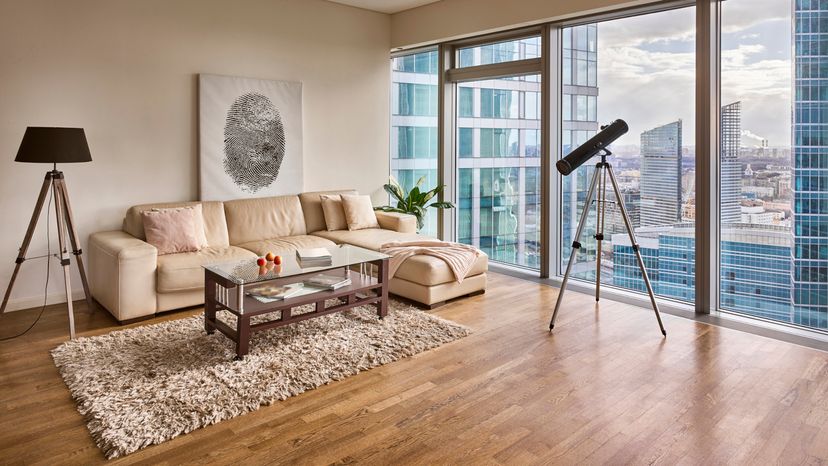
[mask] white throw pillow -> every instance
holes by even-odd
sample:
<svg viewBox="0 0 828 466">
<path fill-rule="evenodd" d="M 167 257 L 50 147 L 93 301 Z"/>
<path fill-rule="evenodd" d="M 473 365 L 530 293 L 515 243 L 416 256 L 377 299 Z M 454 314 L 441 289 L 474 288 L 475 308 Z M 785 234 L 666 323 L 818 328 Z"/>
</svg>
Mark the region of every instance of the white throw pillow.
<svg viewBox="0 0 828 466">
<path fill-rule="evenodd" d="M 320 199 L 327 229 L 329 231 L 343 230 L 348 229 L 348 225 L 343 207 L 343 204 L 340 195 L 320 195 Z"/>
<path fill-rule="evenodd" d="M 349 231 L 372 228 L 380 228 L 372 204 L 370 196 L 366 195 L 355 195 L 341 194 L 341 198 L 347 224 Z"/>
</svg>

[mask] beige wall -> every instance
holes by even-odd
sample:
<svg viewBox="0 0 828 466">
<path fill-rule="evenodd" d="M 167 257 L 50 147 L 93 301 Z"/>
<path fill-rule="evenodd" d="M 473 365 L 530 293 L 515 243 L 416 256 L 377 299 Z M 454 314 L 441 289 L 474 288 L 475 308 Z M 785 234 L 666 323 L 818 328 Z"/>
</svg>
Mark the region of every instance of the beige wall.
<svg viewBox="0 0 828 466">
<path fill-rule="evenodd" d="M 430 44 L 441 41 L 512 28 L 523 25 L 528 25 L 606 11 L 619 8 L 654 3 L 659 0 L 444 0 L 392 15 L 391 49 Z"/>
<path fill-rule="evenodd" d="M 0 293 L 4 292 L 38 191 L 47 166 L 12 162 L 26 126 L 78 126 L 86 129 L 94 162 L 63 167 L 83 242 L 92 231 L 119 228 L 124 211 L 130 204 L 196 199 L 198 194 L 197 155 L 197 73 L 209 73 L 302 82 L 304 95 L 304 182 L 306 190 L 352 187 L 377 197 L 387 172 L 390 16 L 316 0 L 0 0 L 0 214 Z M 45 261 L 26 262 L 13 295 L 13 307 L 36 306 L 42 298 Z M 43 255 L 46 249 L 44 216 L 37 231 L 29 255 Z M 50 290 L 53 299 L 61 300 L 59 268 L 53 262 Z M 73 288 L 80 289 L 76 274 Z"/>
</svg>

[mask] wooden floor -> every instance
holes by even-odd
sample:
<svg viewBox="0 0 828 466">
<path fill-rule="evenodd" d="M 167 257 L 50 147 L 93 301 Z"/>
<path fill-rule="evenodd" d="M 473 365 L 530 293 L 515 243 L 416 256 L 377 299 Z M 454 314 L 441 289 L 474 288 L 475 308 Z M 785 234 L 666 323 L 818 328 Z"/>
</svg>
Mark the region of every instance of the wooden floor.
<svg viewBox="0 0 828 466">
<path fill-rule="evenodd" d="M 605 300 L 597 307 L 590 296 L 570 292 L 553 335 L 546 330 L 558 289 L 492 273 L 487 294 L 448 304 L 432 313 L 472 327 L 474 335 L 431 351 L 360 374 L 113 461 L 117 463 L 170 464 L 362 463 L 371 464 L 599 464 L 604 463 L 717 464 L 828 463 L 828 353 L 668 315 L 663 316 L 669 337 L 662 339 L 651 311 Z M 65 312 L 53 306 L 29 335 L 0 345 L 0 464 L 92 464 L 106 461 L 93 443 L 48 353 L 68 335 Z M 97 335 L 119 327 L 102 310 L 90 315 L 82 310 L 76 315 L 80 335 Z M 25 310 L 0 317 L 0 333 L 7 335 L 25 327 L 37 313 Z M 137 325 L 182 317 L 198 311 L 185 311 L 166 315 Z"/>
</svg>

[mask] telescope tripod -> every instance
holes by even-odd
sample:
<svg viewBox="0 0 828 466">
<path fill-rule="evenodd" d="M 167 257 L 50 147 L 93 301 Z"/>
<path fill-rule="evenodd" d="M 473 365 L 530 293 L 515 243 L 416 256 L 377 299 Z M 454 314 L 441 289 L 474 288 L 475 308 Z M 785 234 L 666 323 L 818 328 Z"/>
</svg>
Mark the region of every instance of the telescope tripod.
<svg viewBox="0 0 828 466">
<path fill-rule="evenodd" d="M 607 178 L 609 178 L 616 197 L 616 203 L 619 209 L 641 272 L 646 289 L 649 295 L 656 318 L 662 334 L 666 337 L 666 331 L 663 325 L 650 281 L 644 265 L 639 246 L 634 235 L 633 229 L 624 204 L 613 169 L 606 159 L 610 152 L 605 150 L 601 155 L 601 161 L 596 166 L 588 191 L 583 210 L 572 245 L 572 250 L 563 279 L 549 328 L 552 332 L 559 311 L 562 300 L 577 253 L 582 247 L 580 241 L 588 216 L 593 199 L 597 191 L 596 205 L 597 221 L 595 238 L 597 242 L 595 300 L 599 302 L 601 279 L 601 249 L 604 238 L 604 229 L 607 198 Z"/>
</svg>

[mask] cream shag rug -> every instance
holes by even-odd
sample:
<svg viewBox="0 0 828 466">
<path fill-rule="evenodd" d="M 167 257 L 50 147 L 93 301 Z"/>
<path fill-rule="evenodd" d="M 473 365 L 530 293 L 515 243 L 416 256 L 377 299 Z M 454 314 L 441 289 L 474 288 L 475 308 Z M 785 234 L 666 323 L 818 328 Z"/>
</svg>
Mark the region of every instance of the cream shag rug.
<svg viewBox="0 0 828 466">
<path fill-rule="evenodd" d="M 441 345 L 468 335 L 470 329 L 391 300 L 387 318 L 378 320 L 374 306 L 365 306 L 254 334 L 248 355 L 241 361 L 231 361 L 235 354 L 234 343 L 218 332 L 208 336 L 203 329 L 203 315 L 67 341 L 52 351 L 53 358 L 80 411 L 86 417 L 90 433 L 107 458 L 123 456 L 149 445 L 160 443 L 196 429 L 238 416 L 311 389 Z M 228 323 L 234 323 L 232 314 L 221 312 L 220 317 Z M 308 312 L 310 307 L 293 309 L 295 313 Z"/>
</svg>

